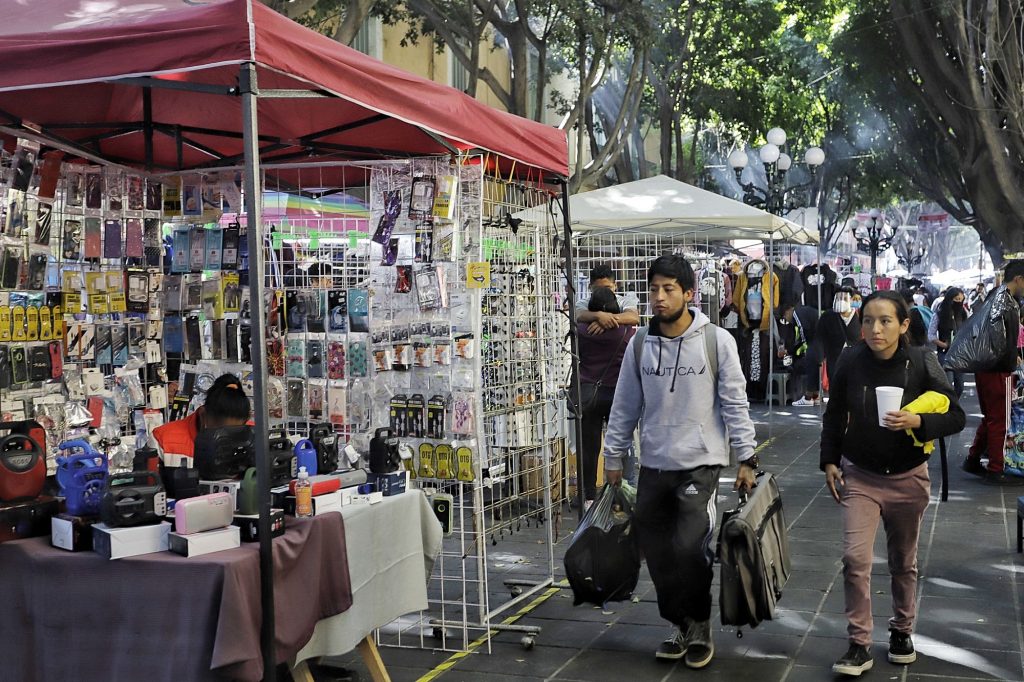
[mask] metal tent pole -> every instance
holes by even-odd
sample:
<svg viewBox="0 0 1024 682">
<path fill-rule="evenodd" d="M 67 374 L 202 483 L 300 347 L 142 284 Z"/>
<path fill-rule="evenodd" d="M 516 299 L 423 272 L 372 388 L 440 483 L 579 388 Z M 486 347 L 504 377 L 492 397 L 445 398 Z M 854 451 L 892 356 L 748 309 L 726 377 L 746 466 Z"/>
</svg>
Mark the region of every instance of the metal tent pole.
<svg viewBox="0 0 1024 682">
<path fill-rule="evenodd" d="M 269 420 L 266 397 L 265 331 L 264 287 L 265 263 L 261 209 L 262 189 L 259 151 L 257 101 L 259 96 L 255 63 L 248 62 L 241 66 L 239 80 L 243 117 L 244 171 L 243 177 L 249 258 L 249 277 L 251 317 L 251 355 L 253 368 L 254 452 L 257 473 L 259 518 L 258 525 L 260 557 L 260 596 L 262 612 L 261 641 L 264 681 L 276 682 L 275 628 L 272 535 L 270 518 L 271 502 L 270 490 L 271 486 L 268 436 Z"/>
<path fill-rule="evenodd" d="M 581 522 L 584 514 L 583 492 L 584 464 L 582 450 L 582 417 L 581 388 L 579 376 L 579 347 L 575 309 L 576 302 L 575 279 L 575 269 L 572 239 L 572 231 L 569 213 L 569 198 L 567 180 L 559 179 L 561 190 L 563 222 L 563 238 L 565 245 L 566 275 L 568 304 L 570 347 L 572 368 L 569 388 L 570 400 L 577 406 L 574 421 L 576 444 L 577 484 L 578 515 Z"/>
</svg>

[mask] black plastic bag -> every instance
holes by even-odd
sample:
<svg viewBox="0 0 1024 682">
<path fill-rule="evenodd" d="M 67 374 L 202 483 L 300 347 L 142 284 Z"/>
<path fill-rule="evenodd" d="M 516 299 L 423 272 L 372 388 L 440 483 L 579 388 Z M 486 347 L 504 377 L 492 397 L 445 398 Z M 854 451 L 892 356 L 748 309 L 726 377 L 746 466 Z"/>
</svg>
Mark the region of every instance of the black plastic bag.
<svg viewBox="0 0 1024 682">
<path fill-rule="evenodd" d="M 633 534 L 633 510 L 637 493 L 627 482 L 617 486 L 605 486 L 600 496 L 585 515 L 574 535 L 564 558 L 566 574 L 574 595 L 574 606 L 586 602 L 601 606 L 610 601 L 622 601 L 630 598 L 638 582 L 641 558 Z"/>
<path fill-rule="evenodd" d="M 969 317 L 957 333 L 943 361 L 943 367 L 950 371 L 967 373 L 990 371 L 996 369 L 1005 355 L 1008 341 L 1005 331 L 1005 327 L 1001 318 L 1005 307 L 1005 293 L 997 290 L 991 294 L 980 309 Z"/>
</svg>

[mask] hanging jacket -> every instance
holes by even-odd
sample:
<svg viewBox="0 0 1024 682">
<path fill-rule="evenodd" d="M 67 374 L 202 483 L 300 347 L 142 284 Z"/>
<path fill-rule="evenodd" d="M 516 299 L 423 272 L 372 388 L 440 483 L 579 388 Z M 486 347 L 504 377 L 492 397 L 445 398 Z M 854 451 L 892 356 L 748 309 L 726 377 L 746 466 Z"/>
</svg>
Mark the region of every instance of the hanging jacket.
<svg viewBox="0 0 1024 682">
<path fill-rule="evenodd" d="M 771 310 L 779 308 L 779 278 L 766 265 L 765 272 L 760 279 L 760 293 L 762 301 L 762 314 L 757 328 L 761 331 L 768 331 L 770 327 Z M 747 328 L 751 328 L 753 324 L 749 317 L 746 303 L 747 293 L 750 288 L 750 284 L 744 270 L 739 276 L 733 298 L 734 304 L 738 310 L 742 324 Z M 769 289 L 772 294 L 771 307 L 769 303 Z"/>
<path fill-rule="evenodd" d="M 831 309 L 833 301 L 837 289 L 838 275 L 826 264 L 819 269 L 818 264 L 812 264 L 804 267 L 801 271 L 801 278 L 803 282 L 803 296 L 805 305 L 812 306 L 822 311 Z M 819 281 L 821 286 L 820 305 L 818 287 Z"/>
<path fill-rule="evenodd" d="M 820 450 L 820 466 L 823 471 L 826 464 L 840 465 L 843 456 L 857 466 L 882 475 L 896 474 L 911 470 L 926 461 L 928 456 L 914 441 L 922 443 L 960 432 L 965 425 L 965 415 L 934 353 L 926 348 L 901 347 L 890 360 L 879 360 L 865 343 L 860 343 L 843 353 L 831 378 L 830 398 L 823 419 Z M 921 414 L 922 426 L 909 436 L 905 431 L 892 431 L 879 425 L 875 389 L 879 386 L 895 386 L 904 388 L 902 405 L 908 405 L 928 391 L 936 391 L 950 400 L 947 413 Z"/>
<path fill-rule="evenodd" d="M 803 279 L 799 270 L 787 261 L 780 263 L 773 264 L 773 270 L 779 279 L 780 291 L 780 305 L 790 304 L 794 306 L 800 305 L 802 301 L 804 289 Z"/>
</svg>

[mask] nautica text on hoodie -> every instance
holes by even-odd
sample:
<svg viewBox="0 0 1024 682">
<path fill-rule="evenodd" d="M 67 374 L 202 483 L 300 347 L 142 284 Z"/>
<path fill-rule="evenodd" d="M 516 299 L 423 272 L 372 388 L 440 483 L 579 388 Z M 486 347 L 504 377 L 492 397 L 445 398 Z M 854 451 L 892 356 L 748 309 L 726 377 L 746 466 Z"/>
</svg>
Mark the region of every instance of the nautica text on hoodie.
<svg viewBox="0 0 1024 682">
<path fill-rule="evenodd" d="M 749 417 L 745 378 L 742 372 L 735 339 L 723 330 L 711 330 L 709 317 L 697 309 L 689 309 L 695 320 L 681 336 L 674 338 L 662 337 L 657 322 L 652 322 L 644 343 L 639 372 L 636 366 L 634 344 L 637 338 L 631 340 L 624 355 L 604 443 L 605 466 L 609 470 L 621 470 L 621 459 L 631 445 L 633 433 L 641 419 L 641 466 L 663 470 L 688 470 L 703 466 L 728 466 L 730 446 L 740 462 L 752 456 L 756 437 L 753 424 Z M 719 365 L 717 387 L 706 356 L 703 334 L 716 332 Z"/>
</svg>

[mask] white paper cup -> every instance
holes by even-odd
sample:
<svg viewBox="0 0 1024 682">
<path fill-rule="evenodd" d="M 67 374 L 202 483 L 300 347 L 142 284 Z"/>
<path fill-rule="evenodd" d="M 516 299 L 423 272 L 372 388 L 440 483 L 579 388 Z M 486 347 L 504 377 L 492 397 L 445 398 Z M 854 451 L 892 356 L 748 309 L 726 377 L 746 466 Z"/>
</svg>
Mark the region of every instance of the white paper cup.
<svg viewBox="0 0 1024 682">
<path fill-rule="evenodd" d="M 884 417 L 889 412 L 900 411 L 904 389 L 899 387 L 880 386 L 876 388 L 876 400 L 877 404 L 879 425 L 885 428 Z"/>
</svg>

